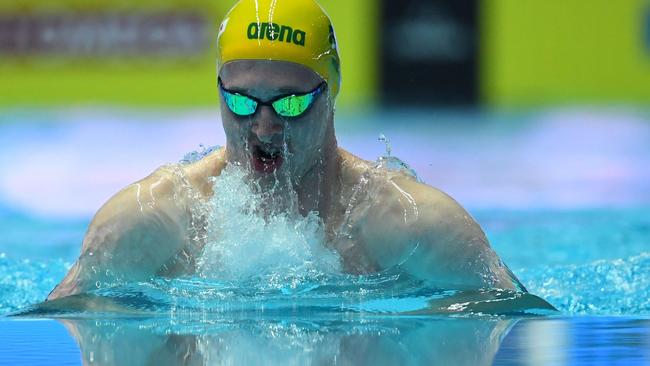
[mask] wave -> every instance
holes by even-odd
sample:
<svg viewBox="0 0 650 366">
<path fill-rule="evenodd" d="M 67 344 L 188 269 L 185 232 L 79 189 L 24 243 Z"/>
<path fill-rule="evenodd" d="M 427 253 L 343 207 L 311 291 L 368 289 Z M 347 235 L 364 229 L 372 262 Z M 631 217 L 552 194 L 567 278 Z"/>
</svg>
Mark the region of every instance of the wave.
<svg viewBox="0 0 650 366">
<path fill-rule="evenodd" d="M 554 305 L 562 312 L 577 315 L 645 315 L 650 314 L 650 252 L 646 252 L 625 259 L 605 260 L 599 260 L 586 264 L 578 265 L 546 266 L 533 270 L 523 269 L 517 272 L 530 291 L 544 298 Z"/>
<path fill-rule="evenodd" d="M 62 317 L 93 315 L 165 315 L 208 316 L 216 314 L 241 315 L 245 314 L 293 316 L 306 315 L 360 314 L 421 315 L 450 314 L 461 315 L 471 314 L 486 315 L 541 315 L 554 313 L 554 308 L 543 300 L 529 293 L 509 290 L 489 289 L 466 291 L 430 288 L 402 273 L 394 271 L 371 276 L 329 275 L 319 274 L 315 277 L 289 274 L 275 282 L 269 282 L 266 277 L 251 277 L 244 281 L 215 281 L 197 277 L 172 279 L 158 278 L 148 282 L 133 283 L 98 289 L 87 293 L 41 303 L 18 311 L 12 315 Z"/>
</svg>

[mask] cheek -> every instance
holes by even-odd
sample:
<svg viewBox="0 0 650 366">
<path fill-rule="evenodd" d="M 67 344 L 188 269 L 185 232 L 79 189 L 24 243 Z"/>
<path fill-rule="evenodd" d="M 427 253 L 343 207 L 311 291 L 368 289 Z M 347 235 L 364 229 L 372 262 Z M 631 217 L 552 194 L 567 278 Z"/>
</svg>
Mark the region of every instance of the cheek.
<svg viewBox="0 0 650 366">
<path fill-rule="evenodd" d="M 223 116 L 222 119 L 222 123 L 225 134 L 228 142 L 231 143 L 238 143 L 242 138 L 245 134 L 245 127 L 246 123 L 243 121 L 236 120 L 230 116 Z"/>
<path fill-rule="evenodd" d="M 300 151 L 303 156 L 313 159 L 313 156 L 319 154 L 318 150 L 322 148 L 326 138 L 328 115 L 326 105 L 315 105 L 313 109 L 309 112 L 309 117 L 299 121 L 296 121 L 292 128 L 287 132 L 291 135 L 289 137 L 295 150 Z"/>
<path fill-rule="evenodd" d="M 234 136 L 238 134 L 238 129 L 236 125 L 231 121 L 224 119 L 222 122 L 224 131 L 226 136 L 228 140 L 231 140 Z"/>
<path fill-rule="evenodd" d="M 291 129 L 288 133 L 290 134 L 289 138 L 291 142 L 291 147 L 295 156 L 295 162 L 299 165 L 311 165 L 320 156 L 325 138 L 324 127 L 322 121 L 302 121 L 304 123 Z"/>
</svg>

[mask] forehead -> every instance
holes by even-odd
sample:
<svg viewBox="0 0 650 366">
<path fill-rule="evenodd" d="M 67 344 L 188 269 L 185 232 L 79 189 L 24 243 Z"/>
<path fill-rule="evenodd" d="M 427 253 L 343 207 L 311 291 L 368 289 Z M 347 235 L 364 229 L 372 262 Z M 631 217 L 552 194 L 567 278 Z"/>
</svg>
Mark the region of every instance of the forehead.
<svg viewBox="0 0 650 366">
<path fill-rule="evenodd" d="M 265 92 L 281 92 L 308 91 L 313 89 L 320 84 L 323 80 L 320 76 L 310 69 L 302 65 L 290 62 L 269 60 L 236 60 L 224 64 L 220 69 L 219 74 L 225 87 L 242 90 Z"/>
</svg>

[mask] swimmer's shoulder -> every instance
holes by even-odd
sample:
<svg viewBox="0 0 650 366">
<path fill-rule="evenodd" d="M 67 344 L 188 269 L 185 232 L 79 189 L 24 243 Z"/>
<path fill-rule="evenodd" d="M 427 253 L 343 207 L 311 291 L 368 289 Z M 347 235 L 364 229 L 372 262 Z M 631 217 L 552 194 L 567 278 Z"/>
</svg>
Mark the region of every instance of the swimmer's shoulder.
<svg viewBox="0 0 650 366">
<path fill-rule="evenodd" d="M 100 209 L 93 220 L 94 223 L 100 223 L 112 218 L 121 217 L 123 219 L 163 210 L 170 214 L 174 211 L 187 212 L 186 205 L 190 190 L 205 196 L 211 194 L 211 186 L 209 182 L 209 177 L 219 175 L 225 164 L 224 149 L 220 149 L 199 160 L 188 165 L 174 164 L 162 165 L 148 176 L 125 187 L 108 200 Z"/>
<path fill-rule="evenodd" d="M 378 167 L 372 162 L 360 158 L 340 148 L 339 153 L 342 163 L 342 178 L 345 184 L 353 184 L 363 178 L 367 179 L 370 185 L 377 187 L 376 197 L 372 197 L 375 208 L 385 208 L 381 212 L 387 215 L 393 215 L 403 220 L 403 209 L 405 205 L 413 203 L 418 207 L 418 216 L 429 224 L 449 224 L 459 218 L 469 217 L 464 208 L 450 196 L 439 189 L 418 181 L 411 175 L 401 172 Z"/>
<path fill-rule="evenodd" d="M 413 276 L 444 286 L 452 285 L 456 288 L 483 288 L 524 289 L 524 287 L 492 249 L 486 236 L 479 224 L 459 202 L 441 190 L 421 182 L 405 172 L 388 170 L 343 151 L 341 156 L 344 175 L 352 182 L 366 180 L 366 199 L 369 203 L 354 232 L 359 235 L 358 242 L 378 269 L 386 269 L 398 265 Z"/>
<path fill-rule="evenodd" d="M 351 153 L 344 149 L 339 147 L 338 149 L 338 153 L 340 161 L 341 171 L 341 180 L 344 185 L 353 185 L 359 182 L 361 178 L 371 172 L 373 168 L 372 162 L 363 159 Z"/>
<path fill-rule="evenodd" d="M 388 247 L 380 255 L 384 261 L 394 264 L 395 243 L 405 239 L 418 244 L 417 252 L 413 251 L 411 257 L 402 264 L 403 268 L 423 279 L 433 279 L 455 284 L 461 288 L 484 288 L 523 289 L 523 286 L 492 249 L 486 235 L 478 223 L 465 208 L 449 195 L 438 189 L 417 181 L 408 177 L 395 177 L 382 193 L 385 198 L 379 200 L 372 211 L 377 215 L 369 221 L 376 231 L 374 240 L 384 240 Z M 410 212 L 411 221 L 408 210 L 411 206 L 416 213 Z M 405 260 L 403 256 L 399 261 Z"/>
<path fill-rule="evenodd" d="M 101 278 L 96 274 L 105 270 L 118 273 L 125 279 L 142 280 L 159 273 L 160 269 L 169 264 L 179 262 L 174 259 L 187 251 L 190 243 L 188 232 L 190 225 L 190 200 L 196 198 L 196 191 L 204 194 L 208 187 L 209 176 L 219 175 L 224 164 L 223 151 L 218 150 L 194 163 L 185 165 L 173 164 L 162 166 L 148 176 L 125 187 L 108 200 L 98 211 L 91 222 L 84 238 L 79 258 L 63 280 L 52 292 L 48 298 L 53 299 L 87 291 Z M 90 268 L 103 268 L 95 274 Z"/>
<path fill-rule="evenodd" d="M 377 167 L 373 163 L 359 158 L 342 150 L 341 155 L 344 176 L 350 181 L 366 179 L 369 190 L 367 200 L 371 203 L 362 220 L 363 227 L 358 229 L 363 241 L 373 245 L 367 251 L 373 251 L 381 266 L 394 264 L 401 251 L 398 243 L 417 242 L 431 249 L 430 253 L 455 252 L 452 256 L 470 258 L 474 255 L 473 250 L 464 250 L 468 245 L 476 249 L 489 247 L 487 239 L 481 228 L 465 209 L 449 195 L 438 189 L 418 181 L 409 174 Z"/>
<path fill-rule="evenodd" d="M 418 181 L 408 174 L 395 174 L 390 176 L 380 192 L 375 205 L 375 212 L 380 213 L 379 222 L 393 221 L 399 223 L 399 227 L 409 232 L 414 236 L 427 239 L 428 242 L 434 242 L 440 245 L 452 245 L 463 244 L 469 241 L 479 241 L 483 243 L 487 243 L 486 237 L 478 224 L 465 209 L 462 205 L 449 195 L 439 189 Z"/>
<path fill-rule="evenodd" d="M 95 214 L 84 237 L 79 257 L 64 279 L 48 296 L 50 300 L 91 290 L 95 283 L 102 280 L 102 273 L 119 273 L 124 279 L 142 280 L 154 275 L 167 263 L 185 248 L 189 242 L 187 230 L 190 220 L 187 192 L 192 189 L 192 181 L 198 182 L 205 168 L 201 169 L 201 162 L 187 166 L 173 164 L 160 167 L 148 176 L 125 187 L 110 198 Z M 92 270 L 100 267 L 100 271 Z"/>
<path fill-rule="evenodd" d="M 226 165 L 226 149 L 221 147 L 201 159 L 189 164 L 182 166 L 182 170 L 183 176 L 187 179 L 188 183 L 204 197 L 208 197 L 212 195 L 212 185 L 211 178 L 219 176 Z"/>
</svg>

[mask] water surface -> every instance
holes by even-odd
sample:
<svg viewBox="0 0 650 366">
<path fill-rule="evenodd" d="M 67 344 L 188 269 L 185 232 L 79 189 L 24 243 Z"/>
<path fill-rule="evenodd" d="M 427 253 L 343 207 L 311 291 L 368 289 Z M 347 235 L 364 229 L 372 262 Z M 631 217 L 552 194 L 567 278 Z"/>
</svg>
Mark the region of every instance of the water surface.
<svg viewBox="0 0 650 366">
<path fill-rule="evenodd" d="M 284 256 L 277 267 L 294 271 L 259 273 L 259 278 L 249 276 L 254 267 L 219 281 L 203 278 L 158 279 L 146 283 L 101 287 L 81 302 L 94 301 L 97 310 L 88 314 L 71 302 L 64 307 L 37 307 L 74 261 L 92 214 L 114 191 L 203 143 L 222 143 L 217 116 L 205 111 L 147 114 L 126 112 L 74 110 L 38 113 L 15 111 L 0 116 L 9 123 L 0 125 L 0 174 L 0 315 L 32 312 L 26 317 L 5 317 L 0 320 L 0 364 L 123 364 L 166 363 L 391 364 L 640 364 L 650 363 L 650 302 L 650 173 L 650 130 L 645 113 L 606 111 L 556 111 L 499 116 L 430 112 L 393 112 L 382 115 L 341 118 L 337 124 L 340 144 L 368 160 L 383 154 L 386 146 L 375 139 L 381 132 L 390 138 L 394 154 L 409 162 L 425 182 L 443 189 L 461 202 L 484 228 L 494 249 L 530 292 L 548 300 L 560 313 L 540 315 L 541 311 L 492 312 L 462 304 L 521 300 L 517 293 L 461 293 L 448 289 L 427 288 L 395 271 L 365 277 L 347 276 L 328 270 L 327 260 L 294 270 L 314 253 L 296 250 L 313 247 L 313 237 L 296 238 L 294 256 Z M 446 315 L 429 311 L 433 305 L 459 310 Z M 251 250 L 230 254 L 245 258 Z M 38 168 L 42 179 L 34 179 L 34 168 Z M 410 120 L 408 128 L 394 121 Z M 157 152 L 144 155 L 136 149 Z M 155 128 L 150 121 L 163 121 Z M 205 270 L 215 267 L 206 261 Z M 81 169 L 86 175 L 71 174 Z"/>
</svg>

